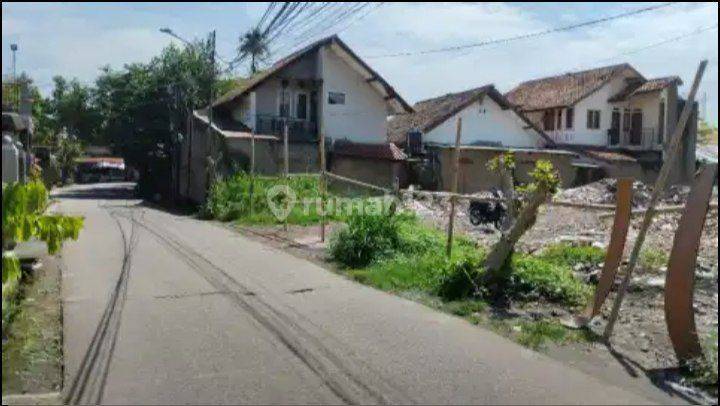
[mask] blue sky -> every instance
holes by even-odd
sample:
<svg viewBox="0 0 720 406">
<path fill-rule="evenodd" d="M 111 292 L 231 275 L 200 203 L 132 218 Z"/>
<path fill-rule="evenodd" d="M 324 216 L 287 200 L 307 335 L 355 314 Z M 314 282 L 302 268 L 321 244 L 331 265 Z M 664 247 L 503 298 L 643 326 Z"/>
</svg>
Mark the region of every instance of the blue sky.
<svg viewBox="0 0 720 406">
<path fill-rule="evenodd" d="M 717 125 L 718 115 L 718 33 L 715 29 L 649 49 L 642 48 L 718 23 L 718 3 L 694 3 L 676 4 L 654 11 L 568 32 L 458 52 L 396 58 L 371 58 L 378 55 L 464 44 L 543 30 L 644 7 L 637 3 L 596 3 L 387 3 L 341 27 L 340 36 L 361 56 L 380 73 L 410 102 L 491 83 L 504 92 L 524 80 L 576 70 L 628 61 L 647 77 L 677 74 L 686 82 L 686 92 L 699 60 L 711 61 L 699 94 L 707 97 L 707 117 Z M 238 36 L 258 21 L 265 9 L 266 3 L 12 3 L 2 2 L 2 70 L 5 75 L 11 70 L 10 43 L 18 43 L 18 71 L 27 71 L 44 92 L 50 90 L 52 76 L 59 74 L 91 83 L 103 64 L 119 68 L 125 63 L 146 61 L 174 40 L 158 32 L 158 28 L 168 26 L 186 38 L 199 37 L 216 28 L 219 54 L 229 60 L 233 55 Z M 288 52 L 287 48 L 276 50 L 276 58 Z M 246 73 L 242 66 L 237 73 Z"/>
</svg>

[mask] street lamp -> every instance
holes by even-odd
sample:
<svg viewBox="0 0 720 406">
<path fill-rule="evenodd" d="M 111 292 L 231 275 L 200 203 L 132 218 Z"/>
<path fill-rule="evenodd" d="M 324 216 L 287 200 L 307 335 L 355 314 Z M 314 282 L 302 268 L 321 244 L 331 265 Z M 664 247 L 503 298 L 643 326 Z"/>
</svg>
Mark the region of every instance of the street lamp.
<svg viewBox="0 0 720 406">
<path fill-rule="evenodd" d="M 178 35 L 168 27 L 163 27 L 159 29 L 160 32 L 171 36 L 181 41 L 187 45 L 192 46 L 191 42 L 186 40 Z"/>
</svg>

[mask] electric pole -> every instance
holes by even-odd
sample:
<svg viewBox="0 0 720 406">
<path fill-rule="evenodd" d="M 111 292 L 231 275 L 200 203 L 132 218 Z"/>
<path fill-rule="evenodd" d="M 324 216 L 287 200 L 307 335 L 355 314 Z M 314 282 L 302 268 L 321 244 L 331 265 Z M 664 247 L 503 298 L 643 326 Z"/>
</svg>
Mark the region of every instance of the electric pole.
<svg viewBox="0 0 720 406">
<path fill-rule="evenodd" d="M 18 48 L 17 44 L 13 43 L 10 47 L 12 54 L 12 77 L 14 86 L 15 100 L 15 105 L 16 111 L 20 112 L 19 111 L 20 104 L 19 83 L 17 79 L 16 66 L 16 52 Z"/>
</svg>

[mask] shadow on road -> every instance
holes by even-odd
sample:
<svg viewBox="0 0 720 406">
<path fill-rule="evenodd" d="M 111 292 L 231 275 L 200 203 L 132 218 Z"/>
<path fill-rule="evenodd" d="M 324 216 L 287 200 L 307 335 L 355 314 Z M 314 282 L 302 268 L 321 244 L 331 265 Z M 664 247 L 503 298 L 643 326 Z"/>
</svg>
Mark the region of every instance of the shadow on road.
<svg viewBox="0 0 720 406">
<path fill-rule="evenodd" d="M 72 199 L 118 200 L 136 199 L 135 183 L 103 183 L 99 184 L 89 184 L 77 185 L 63 188 L 51 194 L 53 198 Z"/>
</svg>

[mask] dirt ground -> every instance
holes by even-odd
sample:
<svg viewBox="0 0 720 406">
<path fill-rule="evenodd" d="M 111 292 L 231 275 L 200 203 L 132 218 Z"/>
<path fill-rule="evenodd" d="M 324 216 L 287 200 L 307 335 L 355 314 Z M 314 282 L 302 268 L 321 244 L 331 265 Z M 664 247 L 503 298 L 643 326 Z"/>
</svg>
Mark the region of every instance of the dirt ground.
<svg viewBox="0 0 720 406">
<path fill-rule="evenodd" d="M 56 258 L 46 257 L 41 260 L 41 266 L 27 280 L 19 310 L 8 330 L 8 342 L 3 344 L 2 361 L 2 390 L 3 396 L 15 394 L 43 394 L 60 391 L 62 384 L 62 312 L 60 294 L 60 275 Z M 29 397 L 22 402 L 34 402 Z"/>
</svg>

